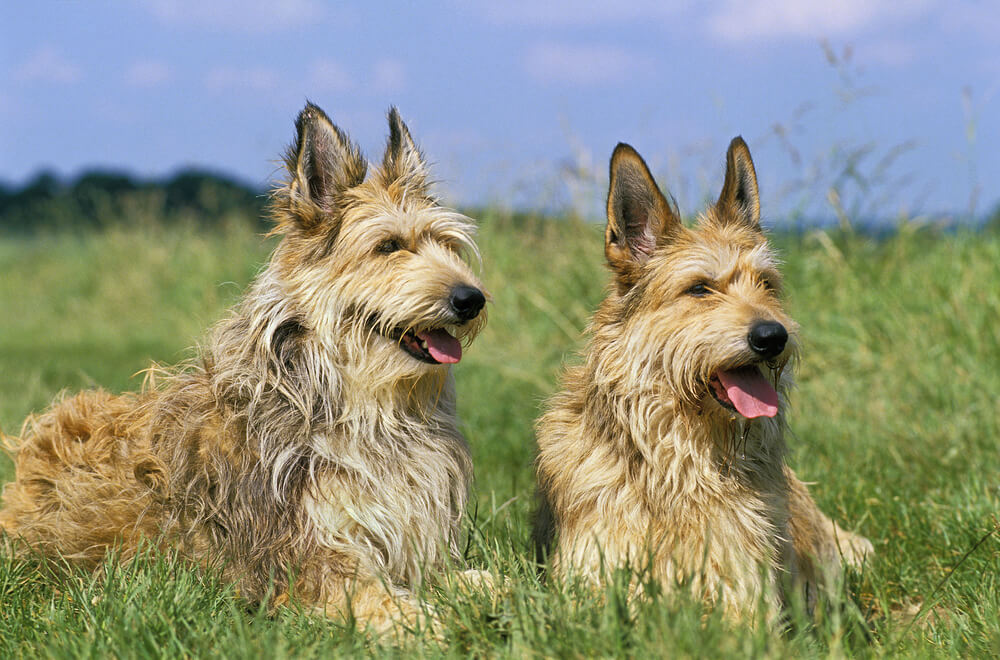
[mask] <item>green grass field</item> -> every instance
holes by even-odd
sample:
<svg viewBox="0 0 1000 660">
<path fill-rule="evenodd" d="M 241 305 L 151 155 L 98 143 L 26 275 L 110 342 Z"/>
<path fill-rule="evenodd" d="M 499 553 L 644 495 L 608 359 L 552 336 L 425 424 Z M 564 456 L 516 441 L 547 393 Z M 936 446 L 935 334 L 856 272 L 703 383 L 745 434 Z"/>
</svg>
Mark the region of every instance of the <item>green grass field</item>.
<svg viewBox="0 0 1000 660">
<path fill-rule="evenodd" d="M 1000 505 L 1000 233 L 938 233 L 905 226 L 885 241 L 822 233 L 775 239 L 784 258 L 789 310 L 803 327 L 804 347 L 791 418 L 792 463 L 826 513 L 873 540 L 877 557 L 845 586 L 845 601 L 812 625 L 802 621 L 787 635 L 730 626 L 683 599 L 652 598 L 627 607 L 621 583 L 600 598 L 572 586 L 541 584 L 526 561 L 532 497 L 533 421 L 565 361 L 574 361 L 587 317 L 600 299 L 606 279 L 599 228 L 565 221 L 521 221 L 488 216 L 480 219 L 485 281 L 493 296 L 489 325 L 457 369 L 461 412 L 477 470 L 468 560 L 507 576 L 512 588 L 497 601 L 441 586 L 426 593 L 445 621 L 444 646 L 412 634 L 396 644 L 287 608 L 275 614 L 248 608 L 225 583 L 158 556 L 110 568 L 104 580 L 70 570 L 60 574 L 0 555 L 0 657 L 302 657 L 376 652 L 394 655 L 762 657 L 895 655 L 1000 656 L 1000 532 L 964 557 L 997 523 Z M 61 390 L 100 386 L 116 391 L 138 387 L 137 373 L 152 361 L 179 361 L 252 278 L 272 247 L 246 224 L 207 234 L 181 228 L 116 229 L 99 234 L 0 239 L 0 426 L 10 434 Z M 0 457 L 0 482 L 13 478 L 11 463 Z"/>
</svg>

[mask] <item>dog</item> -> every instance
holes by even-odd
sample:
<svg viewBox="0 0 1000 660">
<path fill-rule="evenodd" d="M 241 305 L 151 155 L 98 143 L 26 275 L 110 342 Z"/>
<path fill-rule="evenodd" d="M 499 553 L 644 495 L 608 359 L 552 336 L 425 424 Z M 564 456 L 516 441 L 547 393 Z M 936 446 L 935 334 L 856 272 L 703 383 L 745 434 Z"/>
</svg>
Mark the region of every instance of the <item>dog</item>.
<svg viewBox="0 0 1000 660">
<path fill-rule="evenodd" d="M 566 369 L 561 390 L 550 401 L 537 426 L 537 475 L 540 503 L 534 533 L 539 552 L 548 557 L 550 572 L 564 576 L 581 575 L 600 583 L 618 566 L 644 567 L 667 589 L 686 582 L 694 595 L 732 619 L 752 622 L 762 603 L 772 616 L 789 602 L 791 584 L 802 585 L 812 606 L 819 586 L 830 581 L 841 568 L 841 558 L 856 566 L 873 550 L 868 540 L 840 528 L 823 514 L 785 462 L 784 421 L 799 328 L 782 308 L 779 264 L 761 228 L 757 178 L 747 145 L 737 136 L 727 150 L 725 179 L 718 201 L 702 214 L 696 228 L 684 227 L 673 204 L 661 192 L 641 156 L 630 145 L 618 144 L 611 159 L 604 251 L 614 281 L 590 323 L 583 364 Z"/>
<path fill-rule="evenodd" d="M 458 428 L 451 366 L 484 325 L 487 294 L 469 265 L 479 258 L 471 219 L 439 205 L 430 193 L 427 164 L 395 107 L 388 112 L 389 135 L 382 162 L 371 172 L 357 145 L 316 106 L 308 102 L 296 119 L 297 138 L 284 157 L 288 177 L 272 192 L 273 233 L 282 236 L 267 264 L 229 315 L 215 326 L 195 361 L 175 368 L 152 367 L 140 392 L 114 395 L 98 390 L 75 395 L 28 419 L 15 445 L 16 480 L 5 487 L 0 529 L 33 549 L 95 568 L 111 548 L 127 559 L 145 544 L 172 551 L 199 565 L 217 565 L 248 601 L 281 603 L 291 595 L 312 609 L 384 630 L 419 619 L 426 610 L 413 592 L 427 574 L 459 559 L 460 527 L 473 471 L 468 446 Z"/>
</svg>

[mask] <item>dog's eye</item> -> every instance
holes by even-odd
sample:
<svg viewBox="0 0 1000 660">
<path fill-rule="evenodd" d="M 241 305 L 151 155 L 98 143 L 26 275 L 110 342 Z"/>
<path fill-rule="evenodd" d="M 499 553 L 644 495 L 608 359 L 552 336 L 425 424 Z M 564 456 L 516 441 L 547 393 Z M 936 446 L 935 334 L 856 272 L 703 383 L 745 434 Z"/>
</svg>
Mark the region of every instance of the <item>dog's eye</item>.
<svg viewBox="0 0 1000 660">
<path fill-rule="evenodd" d="M 387 239 L 380 242 L 376 247 L 376 252 L 382 254 L 387 254 L 399 251 L 402 247 L 397 239 Z"/>
<path fill-rule="evenodd" d="M 704 283 L 697 283 L 689 288 L 686 292 L 689 295 L 696 297 L 703 297 L 711 293 L 711 289 Z"/>
</svg>

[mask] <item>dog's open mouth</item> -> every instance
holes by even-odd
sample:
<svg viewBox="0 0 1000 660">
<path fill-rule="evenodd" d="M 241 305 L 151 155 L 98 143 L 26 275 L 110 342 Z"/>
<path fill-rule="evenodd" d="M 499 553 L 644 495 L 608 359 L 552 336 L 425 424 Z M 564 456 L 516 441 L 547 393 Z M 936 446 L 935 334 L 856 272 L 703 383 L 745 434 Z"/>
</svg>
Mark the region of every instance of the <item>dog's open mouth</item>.
<svg viewBox="0 0 1000 660">
<path fill-rule="evenodd" d="M 747 365 L 727 370 L 720 370 L 713 374 L 709 381 L 709 389 L 715 399 L 724 407 L 734 411 L 746 418 L 773 417 L 778 413 L 779 396 L 773 386 L 763 375 L 757 365 Z"/>
<path fill-rule="evenodd" d="M 458 363 L 462 356 L 462 347 L 460 341 L 443 328 L 434 329 L 417 332 L 397 328 L 390 332 L 390 338 L 398 344 L 400 348 L 417 360 L 431 364 L 449 364 Z"/>
</svg>

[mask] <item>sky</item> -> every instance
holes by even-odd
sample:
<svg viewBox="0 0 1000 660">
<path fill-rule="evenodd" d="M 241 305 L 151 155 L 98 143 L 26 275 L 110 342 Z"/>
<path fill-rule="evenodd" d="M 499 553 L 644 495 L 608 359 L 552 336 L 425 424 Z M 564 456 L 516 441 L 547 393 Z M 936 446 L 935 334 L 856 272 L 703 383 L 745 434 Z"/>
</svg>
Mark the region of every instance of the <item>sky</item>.
<svg viewBox="0 0 1000 660">
<path fill-rule="evenodd" d="M 67 178 L 90 168 L 125 170 L 144 177 L 162 177 L 190 166 L 226 173 L 263 190 L 278 176 L 278 156 L 294 136 L 293 118 L 308 99 L 320 106 L 359 143 L 372 161 L 380 160 L 387 131 L 386 110 L 395 104 L 431 163 L 443 201 L 456 206 L 493 204 L 509 208 L 570 208 L 585 216 L 602 216 L 609 157 L 619 140 L 634 145 L 686 214 L 695 211 L 721 188 L 726 145 L 735 134 L 746 138 L 756 163 L 765 218 L 831 217 L 841 210 L 853 216 L 964 218 L 992 211 L 1000 201 L 1000 10 L 995 0 L 822 0 L 648 0 L 605 2 L 554 0 L 383 2 L 321 2 L 317 0 L 99 0 L 5 2 L 0 10 L 0 181 L 19 185 L 44 168 Z"/>
</svg>

